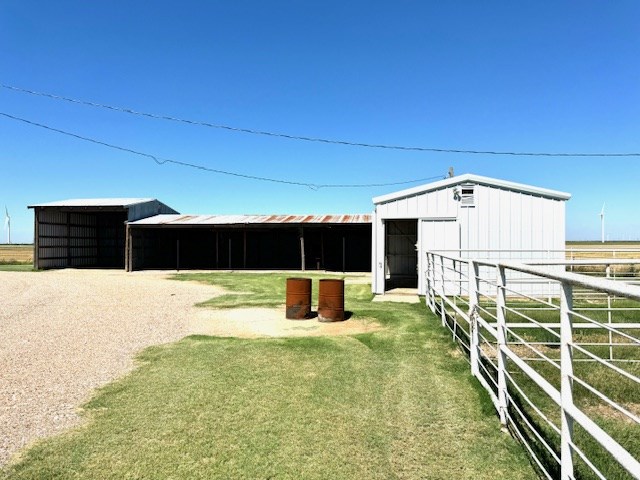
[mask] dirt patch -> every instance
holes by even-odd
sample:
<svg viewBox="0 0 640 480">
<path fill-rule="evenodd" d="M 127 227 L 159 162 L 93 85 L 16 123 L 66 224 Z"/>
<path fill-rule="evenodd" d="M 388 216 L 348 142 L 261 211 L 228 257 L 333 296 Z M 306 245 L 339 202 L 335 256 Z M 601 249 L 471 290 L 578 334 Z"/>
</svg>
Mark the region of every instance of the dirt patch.
<svg viewBox="0 0 640 480">
<path fill-rule="evenodd" d="M 636 422 L 623 413 L 606 404 L 598 404 L 584 407 L 584 412 L 590 416 L 598 416 L 624 422 L 632 425 L 636 425 Z M 640 403 L 628 403 L 620 405 L 635 416 L 640 416 Z"/>
<path fill-rule="evenodd" d="M 368 319 L 351 318 L 341 322 L 326 323 L 320 322 L 316 319 L 296 320 L 285 319 L 285 306 L 277 308 L 248 308 L 226 309 L 200 309 L 191 321 L 190 329 L 197 334 L 246 338 L 271 337 L 288 337 L 338 335 L 349 335 L 380 330 L 381 326 L 375 321 Z"/>
</svg>

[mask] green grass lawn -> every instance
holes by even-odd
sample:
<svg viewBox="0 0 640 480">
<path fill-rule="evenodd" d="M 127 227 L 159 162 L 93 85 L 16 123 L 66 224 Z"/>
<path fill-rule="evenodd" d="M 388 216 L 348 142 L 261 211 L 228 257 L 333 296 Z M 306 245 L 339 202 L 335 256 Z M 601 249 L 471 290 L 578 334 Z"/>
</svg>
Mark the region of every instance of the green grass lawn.
<svg viewBox="0 0 640 480">
<path fill-rule="evenodd" d="M 33 264 L 8 264 L 0 263 L 0 271 L 34 271 L 34 269 Z"/>
<path fill-rule="evenodd" d="M 194 336 L 170 345 L 148 348 L 138 357 L 139 367 L 124 378 L 99 390 L 84 407 L 88 420 L 85 426 L 45 441 L 26 451 L 20 461 L 3 472 L 9 479 L 74 478 L 150 478 L 405 479 L 514 479 L 537 478 L 522 448 L 507 434 L 502 433 L 488 396 L 470 375 L 467 363 L 438 322 L 422 305 L 372 303 L 369 285 L 347 285 L 345 306 L 356 317 L 374 318 L 386 328 L 373 333 L 342 337 L 240 339 Z M 209 282 L 243 294 L 222 296 L 207 303 L 205 308 L 253 305 L 270 306 L 282 303 L 285 276 L 273 274 L 219 274 L 179 275 L 179 279 Z"/>
<path fill-rule="evenodd" d="M 577 406 L 635 457 L 640 457 L 640 438 L 637 425 L 614 410 L 586 388 L 574 382 L 573 399 Z M 640 392 L 637 383 L 597 363 L 576 361 L 574 365 L 574 374 L 613 400 L 634 413 L 638 411 Z M 631 479 L 630 475 L 600 446 L 581 427 L 575 426 L 575 443 L 584 450 L 588 457 L 603 473 L 607 479 Z M 521 388 L 556 426 L 560 427 L 560 409 L 535 383 L 512 362 L 508 360 L 507 369 Z M 527 315 L 542 323 L 560 323 L 559 312 L 555 310 L 543 310 L 539 305 L 529 302 L 509 301 L 509 307 Z M 559 437 L 521 397 L 514 387 L 509 392 L 519 400 L 519 406 L 551 445 L 558 447 Z M 612 323 L 633 323 L 638 321 L 638 311 L 629 309 L 639 307 L 638 302 L 627 300 L 614 300 L 611 307 L 621 310 L 613 312 Z M 560 371 L 549 363 L 540 361 L 528 361 L 529 365 L 559 390 L 560 386 Z M 599 310 L 583 310 L 606 307 L 606 303 L 576 301 L 573 307 L 590 318 L 607 323 L 607 312 Z M 578 343 L 608 342 L 608 334 L 600 330 L 575 328 L 573 339 Z M 523 329 L 517 329 L 518 335 L 528 341 L 543 342 L 559 342 L 557 336 L 541 329 Z M 638 360 L 638 348 L 633 346 L 621 346 L 614 349 L 614 359 Z M 597 478 L 576 455 L 576 478 L 583 479 Z M 640 376 L 640 363 L 618 362 L 615 366 L 636 376 Z M 583 348 L 602 358 L 608 358 L 609 346 L 590 345 Z M 551 359 L 559 360 L 560 352 L 558 347 L 535 347 Z M 512 344 L 511 346 L 524 358 L 537 358 L 536 354 L 525 347 Z M 555 468 L 556 464 L 532 435 L 530 440 L 539 447 L 539 453 L 549 461 L 549 466 Z M 485 302 L 483 306 L 485 319 L 496 314 L 495 303 Z M 507 322 L 524 322 L 523 318 L 509 310 L 506 315 Z M 576 350 L 573 355 L 576 360 L 588 359 L 586 355 Z M 479 332 L 486 338 L 492 338 L 482 327 Z M 508 342 L 518 341 L 513 334 L 508 334 Z M 614 341 L 629 341 L 617 336 L 613 334 Z M 486 348 L 484 353 L 495 357 L 492 350 Z M 627 330 L 626 334 L 637 335 L 637 330 Z M 524 422 L 520 422 L 520 429 L 529 430 Z M 574 323 L 584 323 L 582 319 L 574 319 Z M 512 410 L 514 418 L 519 419 L 516 411 Z"/>
</svg>

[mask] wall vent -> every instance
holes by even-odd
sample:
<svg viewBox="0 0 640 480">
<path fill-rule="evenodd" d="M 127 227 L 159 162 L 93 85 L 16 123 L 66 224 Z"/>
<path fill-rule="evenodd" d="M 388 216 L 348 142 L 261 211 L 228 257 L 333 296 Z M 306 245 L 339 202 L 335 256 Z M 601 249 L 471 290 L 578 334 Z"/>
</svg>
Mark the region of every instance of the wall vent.
<svg viewBox="0 0 640 480">
<path fill-rule="evenodd" d="M 475 207 L 475 185 L 460 185 L 460 199 L 462 207 Z"/>
</svg>

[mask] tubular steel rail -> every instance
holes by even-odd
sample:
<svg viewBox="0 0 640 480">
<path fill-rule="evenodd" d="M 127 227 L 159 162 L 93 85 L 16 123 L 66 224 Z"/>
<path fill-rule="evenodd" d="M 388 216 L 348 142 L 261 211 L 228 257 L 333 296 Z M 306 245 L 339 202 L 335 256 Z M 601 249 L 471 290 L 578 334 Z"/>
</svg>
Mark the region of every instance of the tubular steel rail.
<svg viewBox="0 0 640 480">
<path fill-rule="evenodd" d="M 425 279 L 426 304 L 468 354 L 471 372 L 489 393 L 502 424 L 521 442 L 545 478 L 607 478 L 607 471 L 640 479 L 637 442 L 632 452 L 627 449 L 629 428 L 640 436 L 640 412 L 637 408 L 640 397 L 640 322 L 640 287 L 623 282 L 563 271 L 573 264 L 610 266 L 618 263 L 640 264 L 640 260 L 538 261 L 527 264 L 508 261 L 480 260 L 427 252 Z M 545 296 L 530 292 L 522 286 L 532 282 L 548 282 L 552 287 Z M 602 420 L 602 412 L 617 422 L 616 427 Z M 574 299 L 576 290 L 584 293 Z"/>
</svg>

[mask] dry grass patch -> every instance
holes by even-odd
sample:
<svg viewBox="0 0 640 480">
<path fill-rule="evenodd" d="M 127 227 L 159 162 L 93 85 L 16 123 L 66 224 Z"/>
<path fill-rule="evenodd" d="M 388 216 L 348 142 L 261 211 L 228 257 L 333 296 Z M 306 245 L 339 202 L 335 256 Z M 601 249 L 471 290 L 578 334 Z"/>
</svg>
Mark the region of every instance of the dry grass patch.
<svg viewBox="0 0 640 480">
<path fill-rule="evenodd" d="M 33 264 L 33 245 L 0 245 L 0 264 Z"/>
</svg>

